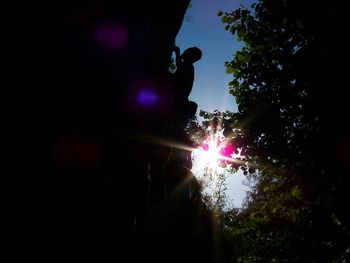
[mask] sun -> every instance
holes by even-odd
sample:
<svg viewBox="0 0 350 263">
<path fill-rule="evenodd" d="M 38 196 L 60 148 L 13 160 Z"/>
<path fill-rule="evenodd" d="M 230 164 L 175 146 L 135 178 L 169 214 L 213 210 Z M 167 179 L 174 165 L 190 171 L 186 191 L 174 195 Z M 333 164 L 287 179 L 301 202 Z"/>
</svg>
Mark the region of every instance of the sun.
<svg viewBox="0 0 350 263">
<path fill-rule="evenodd" d="M 219 154 L 220 149 L 218 146 L 217 142 L 213 140 L 211 140 L 207 143 L 203 143 L 202 146 L 194 151 L 194 155 L 200 165 L 204 167 L 207 167 L 213 170 L 217 170 L 220 169 L 219 162 L 220 156 L 220 152 Z"/>
<path fill-rule="evenodd" d="M 197 170 L 208 168 L 213 172 L 217 172 L 222 171 L 223 167 L 219 164 L 232 159 L 233 152 L 230 147 L 232 145 L 227 145 L 222 137 L 217 134 L 210 136 L 202 142 L 202 143 L 198 148 L 193 151 L 193 156 L 195 168 Z"/>
<path fill-rule="evenodd" d="M 219 153 L 220 149 L 217 144 L 217 143 L 213 141 L 209 143 L 208 148 L 206 151 L 202 151 L 203 153 L 203 159 L 212 167 L 217 165 L 221 156 L 220 155 Z"/>
</svg>

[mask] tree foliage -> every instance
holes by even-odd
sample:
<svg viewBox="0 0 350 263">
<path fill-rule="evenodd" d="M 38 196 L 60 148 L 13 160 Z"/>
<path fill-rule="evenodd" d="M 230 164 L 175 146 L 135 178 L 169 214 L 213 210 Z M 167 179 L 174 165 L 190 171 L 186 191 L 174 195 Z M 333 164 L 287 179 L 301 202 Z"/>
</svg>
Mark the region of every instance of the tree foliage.
<svg viewBox="0 0 350 263">
<path fill-rule="evenodd" d="M 347 59 L 347 45 L 342 28 L 345 24 L 345 15 L 339 0 L 326 3 L 296 0 L 263 0 L 252 5 L 251 9 L 242 7 L 232 12 L 217 12 L 226 29 L 237 36 L 238 40 L 244 41 L 245 47 L 235 53 L 232 60 L 225 62 L 226 72 L 232 75 L 232 80 L 229 84 L 230 93 L 235 97 L 238 105 L 238 112 L 229 114 L 222 122 L 223 133 L 230 136 L 236 148 L 240 150 L 244 158 L 239 165 L 256 183 L 247 199 L 243 213 L 233 210 L 224 214 L 223 219 L 226 226 L 226 233 L 234 252 L 232 256 L 233 262 L 345 262 L 350 252 L 350 227 L 348 214 L 349 210 L 347 189 L 349 185 L 349 149 L 350 113 L 347 95 L 349 66 Z M 215 126 L 218 120 L 218 114 L 201 112 L 204 126 Z"/>
</svg>

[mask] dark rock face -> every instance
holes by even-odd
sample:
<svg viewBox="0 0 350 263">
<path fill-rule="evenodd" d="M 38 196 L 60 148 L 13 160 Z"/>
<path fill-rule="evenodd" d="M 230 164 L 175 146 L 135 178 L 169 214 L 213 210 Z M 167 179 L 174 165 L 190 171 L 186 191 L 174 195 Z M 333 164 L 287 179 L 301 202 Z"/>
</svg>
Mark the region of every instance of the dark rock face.
<svg viewBox="0 0 350 263">
<path fill-rule="evenodd" d="M 210 216 L 198 199 L 186 197 L 182 204 L 179 196 L 189 190 L 179 190 L 175 194 L 163 192 L 165 182 L 155 176 L 163 176 L 163 166 L 170 157 L 170 147 L 160 146 L 156 139 L 175 138 L 170 131 L 164 132 L 165 128 L 171 126 L 171 119 L 174 114 L 174 88 L 169 81 L 168 69 L 175 40 L 188 5 L 188 0 L 171 1 L 144 1 L 140 3 L 128 1 L 90 1 L 77 4 L 57 4 L 56 9 L 55 50 L 55 77 L 50 85 L 52 114 L 48 121 L 52 124 L 49 136 L 49 173 L 59 191 L 55 195 L 54 238 L 58 253 L 52 257 L 70 260 L 90 260 L 101 262 L 138 262 L 152 260 L 156 262 L 185 262 L 194 261 L 211 262 L 213 257 Z M 178 173 L 185 179 L 188 172 L 183 170 L 183 165 L 179 162 Z M 150 188 L 157 193 L 158 198 L 150 199 Z"/>
</svg>

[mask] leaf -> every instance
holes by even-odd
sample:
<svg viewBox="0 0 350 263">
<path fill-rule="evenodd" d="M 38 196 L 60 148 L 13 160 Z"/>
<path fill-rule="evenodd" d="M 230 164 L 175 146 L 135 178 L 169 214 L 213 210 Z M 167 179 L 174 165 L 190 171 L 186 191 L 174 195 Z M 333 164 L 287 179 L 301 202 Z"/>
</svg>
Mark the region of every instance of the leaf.
<svg viewBox="0 0 350 263">
<path fill-rule="evenodd" d="M 302 194 L 302 191 L 299 186 L 294 186 L 292 189 L 291 193 L 293 197 L 300 198 Z"/>
<path fill-rule="evenodd" d="M 226 23 L 231 24 L 234 22 L 234 18 L 233 17 L 229 17 L 226 19 Z"/>
<path fill-rule="evenodd" d="M 246 61 L 246 58 L 241 52 L 237 52 L 235 58 L 237 61 L 241 63 Z"/>
<path fill-rule="evenodd" d="M 222 16 L 223 14 L 224 13 L 220 10 L 217 12 L 217 16 Z"/>
<path fill-rule="evenodd" d="M 236 27 L 235 26 L 231 26 L 230 31 L 233 35 L 234 34 L 236 33 Z"/>
<path fill-rule="evenodd" d="M 226 69 L 226 73 L 228 74 L 232 74 L 234 70 L 231 66 L 227 66 Z"/>
<path fill-rule="evenodd" d="M 226 168 L 227 166 L 228 165 L 224 162 L 220 162 L 219 165 L 221 168 Z"/>
<path fill-rule="evenodd" d="M 226 23 L 228 18 L 226 15 L 222 17 L 221 20 L 222 23 Z"/>
<path fill-rule="evenodd" d="M 333 220 L 333 223 L 337 225 L 337 226 L 341 226 L 342 224 L 335 214 L 332 214 L 331 216 Z"/>
</svg>

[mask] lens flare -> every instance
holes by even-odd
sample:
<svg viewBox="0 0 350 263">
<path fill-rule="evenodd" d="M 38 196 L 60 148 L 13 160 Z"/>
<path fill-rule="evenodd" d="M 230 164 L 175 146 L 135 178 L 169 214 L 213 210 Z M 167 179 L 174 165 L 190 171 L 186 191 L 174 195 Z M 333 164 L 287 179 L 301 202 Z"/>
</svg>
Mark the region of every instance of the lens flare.
<svg viewBox="0 0 350 263">
<path fill-rule="evenodd" d="M 145 88 L 146 89 L 141 89 L 137 95 L 137 101 L 142 105 L 146 107 L 148 107 L 155 106 L 157 102 L 159 97 L 157 93 L 154 90 Z"/>
<path fill-rule="evenodd" d="M 204 143 L 203 148 L 204 149 L 200 150 L 199 151 L 198 157 L 201 159 L 199 160 L 210 168 L 215 169 L 219 168 L 219 160 L 221 157 L 219 151 L 220 153 L 220 148 L 218 147 L 218 143 L 215 141 L 212 140 L 207 143 Z"/>
<path fill-rule="evenodd" d="M 170 115 L 173 108 L 173 95 L 171 90 L 166 83 L 160 80 L 154 79 L 143 79 L 139 80 L 133 80 L 130 84 L 128 92 L 127 103 L 128 110 L 135 116 L 140 118 L 153 120 L 156 119 L 168 119 Z"/>
<path fill-rule="evenodd" d="M 98 43 L 105 49 L 111 51 L 116 51 L 122 49 L 126 47 L 128 43 L 128 31 L 126 27 L 119 23 L 115 21 L 111 21 L 113 22 L 104 22 L 97 25 L 95 29 L 95 38 L 97 42 Z"/>
<path fill-rule="evenodd" d="M 234 146 L 226 142 L 223 137 L 216 134 L 209 137 L 203 142 L 199 148 L 195 149 L 193 153 L 197 163 L 197 166 L 200 166 L 202 168 L 208 168 L 214 171 L 219 171 L 222 169 L 221 164 L 225 163 L 229 164 L 233 162 L 232 155 L 234 154 L 235 150 Z"/>
</svg>

